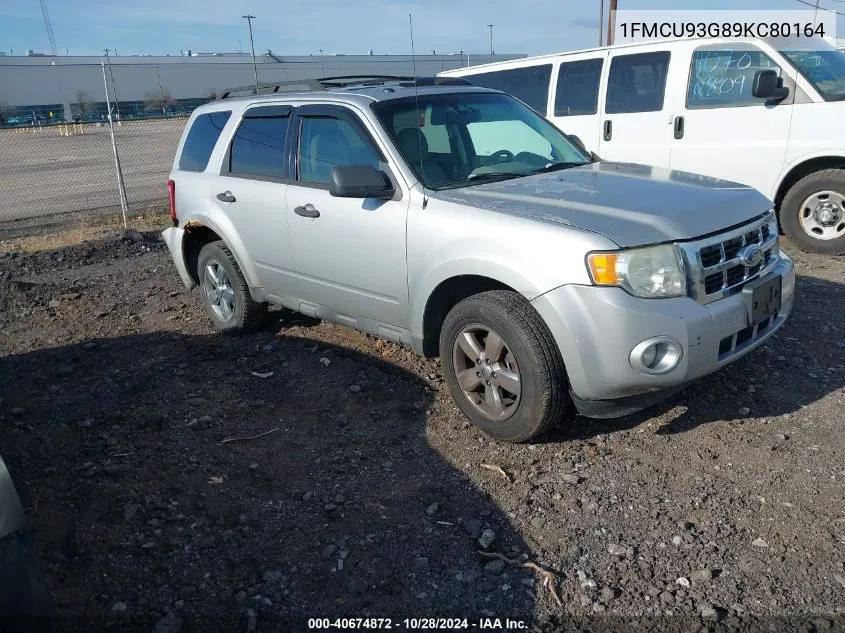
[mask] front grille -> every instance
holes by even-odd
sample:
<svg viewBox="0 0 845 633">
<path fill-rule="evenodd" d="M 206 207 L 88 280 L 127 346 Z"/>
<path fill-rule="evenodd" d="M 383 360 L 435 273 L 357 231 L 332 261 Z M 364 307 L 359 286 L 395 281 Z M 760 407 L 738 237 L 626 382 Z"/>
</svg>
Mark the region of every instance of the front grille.
<svg viewBox="0 0 845 633">
<path fill-rule="evenodd" d="M 764 274 L 776 264 L 779 258 L 777 239 L 777 227 L 774 213 L 771 212 L 765 216 L 736 229 L 704 239 L 680 245 L 685 257 L 689 277 L 690 295 L 701 303 L 708 303 L 739 291 L 750 280 Z M 739 255 L 743 248 L 752 244 L 759 244 L 763 252 L 763 261 L 749 268 L 740 260 Z"/>
</svg>

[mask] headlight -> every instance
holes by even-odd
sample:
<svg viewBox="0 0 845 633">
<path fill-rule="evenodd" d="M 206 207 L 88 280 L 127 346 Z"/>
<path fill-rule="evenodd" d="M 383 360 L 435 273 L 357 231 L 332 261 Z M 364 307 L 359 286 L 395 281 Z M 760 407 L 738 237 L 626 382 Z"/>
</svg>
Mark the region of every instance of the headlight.
<svg viewBox="0 0 845 633">
<path fill-rule="evenodd" d="M 683 261 L 677 249 L 670 244 L 651 247 L 619 251 L 590 253 L 587 258 L 588 267 L 594 284 L 605 286 L 618 286 L 635 296 L 645 298 L 662 298 L 686 296 L 687 292 L 685 271 Z"/>
</svg>

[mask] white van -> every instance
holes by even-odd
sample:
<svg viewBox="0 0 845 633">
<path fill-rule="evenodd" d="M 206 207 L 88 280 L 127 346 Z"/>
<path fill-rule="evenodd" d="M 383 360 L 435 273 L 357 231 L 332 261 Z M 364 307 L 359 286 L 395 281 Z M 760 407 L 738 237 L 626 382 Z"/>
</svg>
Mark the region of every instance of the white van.
<svg viewBox="0 0 845 633">
<path fill-rule="evenodd" d="M 830 254 L 845 254 L 845 55 L 820 37 L 812 42 L 785 39 L 716 38 L 663 41 L 624 45 L 527 58 L 442 72 L 441 76 L 464 77 L 476 85 L 498 89 L 518 97 L 605 160 L 646 164 L 710 176 L 753 186 L 776 203 L 782 230 L 804 250 Z"/>
</svg>

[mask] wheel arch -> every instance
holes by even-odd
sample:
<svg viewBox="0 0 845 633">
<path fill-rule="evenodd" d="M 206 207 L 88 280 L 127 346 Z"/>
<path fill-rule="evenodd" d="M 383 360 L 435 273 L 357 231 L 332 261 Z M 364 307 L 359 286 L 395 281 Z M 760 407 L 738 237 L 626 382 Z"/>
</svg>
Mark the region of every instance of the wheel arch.
<svg viewBox="0 0 845 633">
<path fill-rule="evenodd" d="M 186 218 L 181 225 L 185 232 L 183 238 L 182 247 L 183 255 L 187 271 L 194 283 L 199 284 L 199 273 L 197 269 L 197 262 L 200 250 L 207 244 L 217 241 L 222 241 L 231 252 L 249 287 L 251 296 L 257 301 L 264 301 L 263 288 L 259 287 L 257 270 L 246 255 L 246 247 L 234 231 L 228 231 L 209 218 Z"/>
<path fill-rule="evenodd" d="M 822 155 L 801 158 L 785 170 L 776 188 L 773 199 L 778 216 L 783 201 L 790 188 L 802 179 L 810 174 L 828 169 L 845 169 L 845 155 L 836 155 L 827 153 Z"/>
</svg>

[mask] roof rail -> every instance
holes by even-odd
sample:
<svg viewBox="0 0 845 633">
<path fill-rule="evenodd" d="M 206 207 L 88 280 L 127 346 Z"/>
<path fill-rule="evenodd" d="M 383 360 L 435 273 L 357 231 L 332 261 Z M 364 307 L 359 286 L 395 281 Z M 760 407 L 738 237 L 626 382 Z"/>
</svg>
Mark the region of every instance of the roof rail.
<svg viewBox="0 0 845 633">
<path fill-rule="evenodd" d="M 468 79 L 457 77 L 425 77 L 382 75 L 349 75 L 345 76 L 326 77 L 317 79 L 304 79 L 255 84 L 228 89 L 222 92 L 218 100 L 225 99 L 236 93 L 243 92 L 248 92 L 253 95 L 279 93 L 280 89 L 296 86 L 311 91 L 322 91 L 335 88 L 382 85 L 386 83 L 398 83 L 403 86 L 440 86 L 473 85 Z"/>
<path fill-rule="evenodd" d="M 226 99 L 234 93 L 248 91 L 252 94 L 259 94 L 261 90 L 270 90 L 270 94 L 279 92 L 279 88 L 285 88 L 291 86 L 305 86 L 309 90 L 323 90 L 323 86 L 318 80 L 312 79 L 301 79 L 299 80 L 292 80 L 280 82 L 261 83 L 228 89 L 221 93 L 219 99 Z"/>
</svg>

